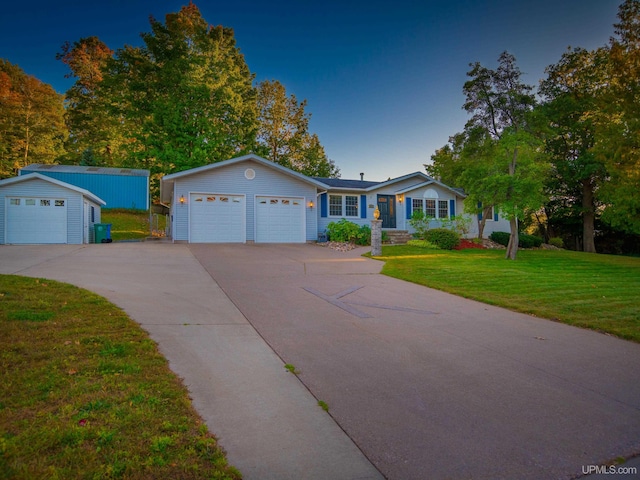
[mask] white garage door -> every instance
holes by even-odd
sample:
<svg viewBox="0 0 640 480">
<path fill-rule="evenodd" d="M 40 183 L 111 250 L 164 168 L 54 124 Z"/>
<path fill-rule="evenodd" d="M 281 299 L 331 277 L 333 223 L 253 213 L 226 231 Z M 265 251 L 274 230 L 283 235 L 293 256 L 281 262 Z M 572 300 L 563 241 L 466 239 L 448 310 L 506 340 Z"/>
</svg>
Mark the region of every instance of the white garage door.
<svg viewBox="0 0 640 480">
<path fill-rule="evenodd" d="M 203 194 L 190 194 L 190 243 L 244 243 L 246 239 L 245 214 L 245 197 L 241 195 Z"/>
<path fill-rule="evenodd" d="M 17 197 L 15 198 L 7 198 L 6 243 L 13 244 L 62 244 L 67 243 L 67 199 L 51 198 L 34 198 Z"/>
<path fill-rule="evenodd" d="M 255 198 L 257 203 L 256 212 L 256 241 L 268 243 L 298 243 L 305 242 L 304 207 L 304 198 L 263 196 L 259 196 Z"/>
</svg>

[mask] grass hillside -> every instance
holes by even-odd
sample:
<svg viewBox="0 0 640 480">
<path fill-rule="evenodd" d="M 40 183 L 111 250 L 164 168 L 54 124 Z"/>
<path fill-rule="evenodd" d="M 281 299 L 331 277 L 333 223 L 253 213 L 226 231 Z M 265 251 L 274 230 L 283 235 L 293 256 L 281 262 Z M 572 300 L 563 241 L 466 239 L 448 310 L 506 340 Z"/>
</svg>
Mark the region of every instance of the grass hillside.
<svg viewBox="0 0 640 480">
<path fill-rule="evenodd" d="M 152 216 L 150 225 L 150 219 L 149 212 L 144 210 L 102 209 L 101 216 L 101 223 L 112 224 L 111 231 L 111 237 L 113 241 L 134 240 L 141 240 L 150 236 L 163 236 L 166 223 L 164 215 L 156 216 Z"/>
</svg>

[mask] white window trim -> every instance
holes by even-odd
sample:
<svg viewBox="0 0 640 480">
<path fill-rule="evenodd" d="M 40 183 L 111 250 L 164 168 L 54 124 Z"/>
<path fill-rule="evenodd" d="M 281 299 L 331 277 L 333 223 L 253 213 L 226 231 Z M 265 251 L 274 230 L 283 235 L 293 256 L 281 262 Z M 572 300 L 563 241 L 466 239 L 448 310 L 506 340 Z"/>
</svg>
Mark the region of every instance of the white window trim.
<svg viewBox="0 0 640 480">
<path fill-rule="evenodd" d="M 328 209 L 328 217 L 335 218 L 360 218 L 360 210 L 361 206 L 360 197 L 358 194 L 329 194 L 327 209 Z M 337 215 L 331 213 L 331 197 L 341 197 L 341 214 Z M 356 206 L 356 215 L 346 215 L 347 208 L 346 201 L 346 197 L 354 197 L 356 200 L 355 208 Z"/>
<path fill-rule="evenodd" d="M 412 213 L 417 210 L 413 202 L 417 201 L 421 202 L 421 208 L 422 212 L 426 214 L 426 208 L 427 200 L 431 200 L 435 202 L 435 213 L 436 215 L 431 218 L 437 219 L 441 219 L 445 218 L 447 219 L 451 218 L 450 203 L 449 205 L 450 199 L 445 199 L 430 197 L 425 197 L 421 198 L 412 198 Z M 447 206 L 447 216 L 443 217 L 439 216 L 440 210 L 439 201 L 446 202 Z"/>
</svg>

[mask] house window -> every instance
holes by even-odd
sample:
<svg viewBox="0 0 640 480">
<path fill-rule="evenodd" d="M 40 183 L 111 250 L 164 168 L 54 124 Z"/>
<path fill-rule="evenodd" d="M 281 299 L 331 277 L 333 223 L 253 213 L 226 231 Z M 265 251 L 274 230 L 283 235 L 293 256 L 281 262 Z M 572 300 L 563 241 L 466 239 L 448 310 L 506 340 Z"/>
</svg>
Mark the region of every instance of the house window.
<svg viewBox="0 0 640 480">
<path fill-rule="evenodd" d="M 345 196 L 345 206 L 346 208 L 345 215 L 349 217 L 358 217 L 358 196 Z"/>
<path fill-rule="evenodd" d="M 449 214 L 449 208 L 448 210 L 449 202 L 446 200 L 438 200 L 438 218 L 448 218 Z"/>
<path fill-rule="evenodd" d="M 338 195 L 329 195 L 329 216 L 342 216 L 342 196 Z"/>
<path fill-rule="evenodd" d="M 434 199 L 425 199 L 425 214 L 427 217 L 431 217 L 436 218 L 436 200 Z"/>
<path fill-rule="evenodd" d="M 10 205 L 20 205 L 20 199 L 13 198 L 11 199 L 10 200 Z"/>
<path fill-rule="evenodd" d="M 51 204 L 50 200 L 46 199 L 41 199 L 40 202 L 40 206 L 47 206 L 47 207 L 51 205 Z"/>
<path fill-rule="evenodd" d="M 419 211 L 424 212 L 425 216 L 433 218 L 449 218 L 449 200 L 441 200 L 433 198 L 412 198 L 412 212 Z"/>
<path fill-rule="evenodd" d="M 329 195 L 329 216 L 343 217 L 341 216 L 350 217 L 357 217 L 359 209 L 359 197 L 356 195 Z"/>
</svg>

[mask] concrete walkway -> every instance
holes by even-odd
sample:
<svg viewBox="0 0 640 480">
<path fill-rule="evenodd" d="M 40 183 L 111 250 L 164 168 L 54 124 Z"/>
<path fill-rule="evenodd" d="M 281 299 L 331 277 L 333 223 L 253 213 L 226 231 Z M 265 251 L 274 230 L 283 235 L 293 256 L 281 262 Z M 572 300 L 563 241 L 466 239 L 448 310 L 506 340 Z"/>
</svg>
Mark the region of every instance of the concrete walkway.
<svg viewBox="0 0 640 480">
<path fill-rule="evenodd" d="M 190 391 L 194 405 L 226 451 L 229 462 L 239 468 L 245 479 L 381 479 L 380 474 L 330 416 L 318 406 L 317 401 L 296 376 L 285 370 L 283 362 L 264 341 L 184 245 L 145 243 L 121 243 L 117 244 L 74 246 L 0 246 L 0 273 L 54 279 L 83 287 L 103 296 L 122 308 L 145 329 L 158 344 L 173 371 L 183 378 Z"/>
<path fill-rule="evenodd" d="M 197 408 L 228 453 L 229 460 L 248 478 L 345 479 L 371 478 L 406 479 L 508 479 L 575 478 L 589 466 L 640 453 L 640 345 L 588 331 L 503 310 L 379 275 L 382 263 L 360 257 L 361 250 L 341 253 L 310 245 L 180 245 L 143 243 L 77 246 L 0 247 L 0 272 L 57 279 L 88 288 L 120 305 L 150 333 L 176 373 L 185 379 Z M 291 363 L 301 372 L 297 377 L 284 371 L 283 363 Z M 317 406 L 317 400 L 326 401 L 329 415 Z"/>
</svg>

